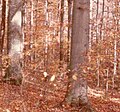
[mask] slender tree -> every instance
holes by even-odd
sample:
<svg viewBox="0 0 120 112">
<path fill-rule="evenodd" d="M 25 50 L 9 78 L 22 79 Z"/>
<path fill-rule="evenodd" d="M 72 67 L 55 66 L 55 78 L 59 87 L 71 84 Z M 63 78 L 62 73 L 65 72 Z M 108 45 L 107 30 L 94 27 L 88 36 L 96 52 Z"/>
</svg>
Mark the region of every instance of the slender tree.
<svg viewBox="0 0 120 112">
<path fill-rule="evenodd" d="M 114 35 L 114 44 L 113 42 L 114 48 L 114 62 L 113 75 L 112 79 L 113 85 L 113 89 L 115 86 L 115 77 L 117 74 L 117 63 L 118 65 L 117 60 L 117 54 L 118 54 L 117 50 L 117 46 L 118 40 L 117 42 L 118 38 L 119 33 L 118 35 L 117 33 L 119 32 L 119 26 L 118 28 L 119 24 L 119 9 L 118 11 L 119 7 L 118 9 L 119 5 L 119 1 L 117 0 L 115 0 L 114 3 L 115 7 L 114 5 L 115 9 L 114 7 L 114 16 L 113 14 L 115 28 Z"/>
<path fill-rule="evenodd" d="M 98 19 L 99 7 L 99 0 L 97 0 L 97 4 L 96 17 L 96 42 L 100 41 L 99 40 L 98 33 Z"/>
<path fill-rule="evenodd" d="M 67 63 L 69 68 L 70 58 L 70 45 L 71 37 L 71 33 L 72 27 L 71 29 L 72 19 L 72 6 L 73 0 L 68 0 L 68 42 L 67 55 Z"/>
<path fill-rule="evenodd" d="M 0 70 L 2 74 L 2 55 L 3 51 L 2 53 L 4 44 L 5 30 L 5 22 L 6 18 L 5 20 L 6 14 L 6 1 L 4 0 L 2 0 L 2 19 L 0 25 Z"/>
<path fill-rule="evenodd" d="M 4 0 L 2 0 L 2 19 L 0 27 L 0 38 L 1 36 L 0 41 L 0 52 L 2 53 L 4 41 L 5 29 L 5 21 L 6 13 L 5 15 L 6 11 L 6 1 Z"/>
<path fill-rule="evenodd" d="M 61 0 L 61 5 L 60 18 L 60 61 L 63 61 L 63 34 L 64 30 L 63 26 L 64 22 L 64 0 Z"/>
<path fill-rule="evenodd" d="M 44 39 L 45 48 L 44 49 L 44 67 L 46 72 L 47 72 L 48 66 L 48 38 L 49 38 L 47 34 L 46 35 Z M 49 24 L 48 17 L 49 19 L 48 10 L 48 0 L 45 0 L 45 24 L 48 28 Z"/>
<path fill-rule="evenodd" d="M 103 0 L 102 7 L 102 14 L 100 27 L 100 40 L 103 40 L 103 34 L 102 36 L 103 30 L 103 26 L 104 20 L 103 22 L 104 16 L 105 4 L 105 0 Z"/>
</svg>

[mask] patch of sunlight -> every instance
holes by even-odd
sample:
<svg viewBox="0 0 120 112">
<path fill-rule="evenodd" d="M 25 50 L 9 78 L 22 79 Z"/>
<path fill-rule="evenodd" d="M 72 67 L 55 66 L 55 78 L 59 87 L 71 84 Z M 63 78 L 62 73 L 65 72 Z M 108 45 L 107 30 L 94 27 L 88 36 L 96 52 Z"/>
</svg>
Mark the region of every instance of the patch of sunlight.
<svg viewBox="0 0 120 112">
<path fill-rule="evenodd" d="M 22 21 L 21 18 L 21 11 L 17 11 L 17 12 L 12 19 L 12 22 L 16 23 L 17 25 L 21 26 Z"/>
<path fill-rule="evenodd" d="M 110 100 L 111 101 L 116 103 L 120 103 L 120 98 L 109 98 Z"/>
<path fill-rule="evenodd" d="M 88 94 L 91 95 L 95 96 L 96 97 L 103 97 L 104 95 L 104 91 L 100 91 L 93 89 L 89 87 L 88 88 Z"/>
<path fill-rule="evenodd" d="M 91 95 L 95 97 L 104 97 L 105 95 L 104 91 L 100 91 L 93 89 L 89 87 L 88 88 L 88 95 L 90 95 L 91 97 Z M 119 103 L 120 105 L 120 98 L 110 98 L 112 97 L 108 98 L 109 100 L 115 103 Z"/>
</svg>

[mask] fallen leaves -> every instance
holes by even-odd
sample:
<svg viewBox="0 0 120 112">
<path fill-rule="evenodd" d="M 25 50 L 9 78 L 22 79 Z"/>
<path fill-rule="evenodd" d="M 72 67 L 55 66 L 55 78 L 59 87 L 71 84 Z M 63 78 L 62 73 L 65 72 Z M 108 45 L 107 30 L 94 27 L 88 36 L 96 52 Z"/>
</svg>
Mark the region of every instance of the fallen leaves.
<svg viewBox="0 0 120 112">
<path fill-rule="evenodd" d="M 55 75 L 53 75 L 50 79 L 50 80 L 52 83 L 55 79 Z"/>
</svg>

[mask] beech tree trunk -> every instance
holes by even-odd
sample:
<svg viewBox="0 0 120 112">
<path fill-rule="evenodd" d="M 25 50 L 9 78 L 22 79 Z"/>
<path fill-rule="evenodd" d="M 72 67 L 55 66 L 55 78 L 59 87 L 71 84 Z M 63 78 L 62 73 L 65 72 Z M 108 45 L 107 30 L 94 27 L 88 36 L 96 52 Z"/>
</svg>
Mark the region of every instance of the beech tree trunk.
<svg viewBox="0 0 120 112">
<path fill-rule="evenodd" d="M 91 110 L 87 96 L 87 85 L 86 81 L 82 76 L 82 71 L 83 70 L 79 69 L 79 65 L 82 65 L 86 60 L 86 54 L 88 49 L 89 37 L 89 16 L 90 0 L 74 0 L 73 5 L 73 14 L 72 27 L 72 31 L 71 48 L 71 55 L 70 66 L 71 72 L 69 76 L 69 79 L 68 92 L 66 96 L 66 102 L 69 104 L 76 106 L 80 106 L 86 105 L 85 108 L 87 112 L 91 112 Z M 83 111 L 85 112 L 85 110 L 81 110 Z"/>
<path fill-rule="evenodd" d="M 4 78 L 5 83 L 6 81 L 10 81 L 10 83 L 13 83 L 19 85 L 22 83 L 22 57 L 23 43 L 21 27 L 21 10 L 23 5 L 23 1 L 21 0 L 9 0 L 9 4 L 8 19 L 8 31 L 7 38 L 8 36 L 7 43 L 7 47 L 8 53 L 7 51 L 9 58 L 9 65 L 7 69 L 6 70 L 6 71 Z"/>
</svg>

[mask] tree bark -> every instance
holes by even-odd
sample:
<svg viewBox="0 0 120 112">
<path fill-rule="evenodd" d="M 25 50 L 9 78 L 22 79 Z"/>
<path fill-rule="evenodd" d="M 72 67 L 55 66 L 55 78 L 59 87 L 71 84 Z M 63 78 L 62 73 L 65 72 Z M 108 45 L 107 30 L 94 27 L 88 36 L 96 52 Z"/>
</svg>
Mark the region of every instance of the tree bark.
<svg viewBox="0 0 120 112">
<path fill-rule="evenodd" d="M 116 33 L 119 32 L 119 18 L 118 20 L 119 16 L 118 17 L 119 13 L 119 9 L 118 11 L 119 7 L 119 2 L 120 1 L 116 0 L 114 2 L 115 7 L 114 10 L 115 13 L 113 17 L 114 17 L 114 22 L 115 26 L 113 27 L 115 27 L 114 38 L 114 62 L 113 75 L 112 79 L 113 87 L 114 89 L 115 85 L 115 77 L 117 74 L 117 66 L 118 64 L 117 59 L 118 57 L 117 58 L 118 54 L 117 49 L 118 45 L 117 47 L 118 43 L 118 41 L 117 41 L 119 37 L 117 36 L 120 35 Z M 115 18 L 116 18 L 116 19 L 115 20 Z"/>
<path fill-rule="evenodd" d="M 4 0 L 2 0 L 2 19 L 0 25 L 0 71 L 2 75 L 2 60 L 3 48 L 4 44 L 5 30 L 5 22 L 6 18 L 5 20 L 6 14 L 6 1 Z"/>
<path fill-rule="evenodd" d="M 72 22 L 72 7 L 73 9 L 72 4 L 73 4 L 73 0 L 68 0 L 68 38 L 67 51 L 67 64 L 69 69 L 70 61 L 70 48 L 71 34 L 71 30 L 72 30 L 71 26 Z"/>
<path fill-rule="evenodd" d="M 6 11 L 6 1 L 4 0 L 2 0 L 2 19 L 0 27 L 0 54 L 2 54 L 3 47 L 4 43 L 5 29 L 5 21 L 6 13 L 5 15 Z"/>
<path fill-rule="evenodd" d="M 64 26 L 63 28 L 64 22 L 64 0 L 61 0 L 61 5 L 60 18 L 60 67 L 61 65 L 62 60 L 63 61 L 64 57 L 63 53 L 64 55 L 63 50 L 63 44 L 64 38 L 63 40 L 64 30 Z"/>
<path fill-rule="evenodd" d="M 9 3 L 8 20 L 8 31 L 7 38 L 8 36 L 7 41 L 7 47 L 8 53 L 7 51 L 9 58 L 9 65 L 7 69 L 6 68 L 6 72 L 4 78 L 5 83 L 6 81 L 10 81 L 10 83 L 13 83 L 19 85 L 22 83 L 22 65 L 21 67 L 22 63 L 22 53 L 21 53 L 23 49 L 23 44 L 22 35 L 21 26 L 20 17 L 21 19 L 20 15 L 23 2 L 22 0 L 10 0 Z"/>
<path fill-rule="evenodd" d="M 102 7 L 102 14 L 100 22 L 101 22 L 100 25 L 100 40 L 103 40 L 103 36 L 105 35 L 102 34 L 103 32 L 104 18 L 104 14 L 105 8 L 105 0 L 103 0 Z"/>
<path fill-rule="evenodd" d="M 89 41 L 89 16 L 90 0 L 74 0 L 73 5 L 73 14 L 72 27 L 72 31 L 71 48 L 71 55 L 70 66 L 71 72 L 69 76 L 68 93 L 67 91 L 66 100 L 67 103 L 75 106 L 86 105 L 87 112 L 91 112 L 91 110 L 87 96 L 87 85 L 86 81 L 82 76 L 82 69 L 79 69 L 79 65 L 82 65 L 86 60 L 86 54 L 88 49 Z"/>
<path fill-rule="evenodd" d="M 99 0 L 97 0 L 97 4 L 96 17 L 96 41 L 98 44 L 99 39 L 100 41 L 98 34 L 98 20 L 99 8 Z"/>
</svg>

